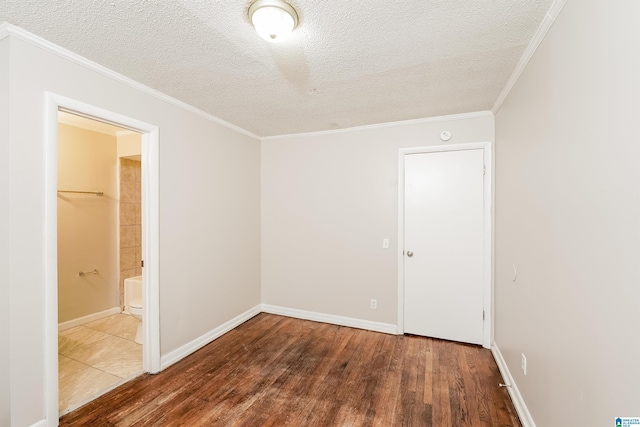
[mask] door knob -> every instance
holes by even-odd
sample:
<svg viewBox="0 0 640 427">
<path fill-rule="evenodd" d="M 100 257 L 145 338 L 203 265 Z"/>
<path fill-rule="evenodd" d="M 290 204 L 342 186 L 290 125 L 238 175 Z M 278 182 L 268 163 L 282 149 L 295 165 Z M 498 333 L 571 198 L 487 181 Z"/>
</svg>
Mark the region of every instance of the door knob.
<svg viewBox="0 0 640 427">
<path fill-rule="evenodd" d="M 412 251 L 408 251 L 407 254 L 408 257 L 412 257 L 413 256 L 413 252 Z"/>
</svg>

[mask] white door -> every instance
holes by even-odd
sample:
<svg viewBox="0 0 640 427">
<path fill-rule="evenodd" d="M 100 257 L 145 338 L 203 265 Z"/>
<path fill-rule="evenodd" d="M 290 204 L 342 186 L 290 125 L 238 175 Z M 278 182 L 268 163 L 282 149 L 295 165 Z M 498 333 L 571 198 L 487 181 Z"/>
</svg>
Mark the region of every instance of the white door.
<svg viewBox="0 0 640 427">
<path fill-rule="evenodd" d="M 404 248 L 404 330 L 408 333 L 469 343 L 481 344 L 483 340 L 483 310 L 484 184 L 484 154 L 482 149 L 412 154 L 405 155 Z"/>
</svg>

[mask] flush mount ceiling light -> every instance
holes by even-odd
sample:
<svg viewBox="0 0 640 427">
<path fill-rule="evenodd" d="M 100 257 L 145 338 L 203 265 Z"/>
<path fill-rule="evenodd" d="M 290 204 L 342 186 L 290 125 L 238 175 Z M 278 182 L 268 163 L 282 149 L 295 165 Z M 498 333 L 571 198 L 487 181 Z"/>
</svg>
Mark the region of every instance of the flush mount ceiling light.
<svg viewBox="0 0 640 427">
<path fill-rule="evenodd" d="M 287 38 L 297 25 L 298 21 L 298 16 L 294 8 L 287 3 L 281 0 L 256 0 L 249 6 L 249 16 L 258 34 L 264 39 L 270 42 L 280 42 Z"/>
</svg>

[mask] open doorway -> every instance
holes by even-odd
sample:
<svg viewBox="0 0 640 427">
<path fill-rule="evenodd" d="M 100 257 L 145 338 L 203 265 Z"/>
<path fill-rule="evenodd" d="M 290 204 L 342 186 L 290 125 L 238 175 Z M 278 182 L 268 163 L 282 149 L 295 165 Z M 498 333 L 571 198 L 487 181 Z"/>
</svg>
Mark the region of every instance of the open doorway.
<svg viewBox="0 0 640 427">
<path fill-rule="evenodd" d="M 158 181 L 158 129 L 153 125 L 54 94 L 48 94 L 46 145 L 45 223 L 46 243 L 45 292 L 46 401 L 48 425 L 56 425 L 59 415 L 74 409 L 143 372 L 157 373 L 160 369 L 159 318 Z M 63 155 L 58 151 L 70 148 L 58 136 L 71 125 L 63 120 L 73 120 L 72 130 L 86 137 L 88 129 L 77 128 L 79 123 L 104 129 L 114 127 L 116 147 L 110 147 L 111 177 L 101 184 L 93 168 L 109 170 L 109 166 L 97 166 L 95 157 L 98 146 L 84 146 L 90 159 L 75 158 L 73 154 L 64 161 L 89 175 L 72 178 L 62 168 Z M 124 153 L 118 153 L 117 132 L 125 139 L 139 139 L 138 153 L 132 153 L 128 143 Z M 74 402 L 67 400 L 68 376 L 83 371 L 100 380 L 82 379 L 77 375 L 70 388 L 76 394 Z M 125 284 L 127 279 L 139 279 L 135 305 Z M 111 225 L 81 224 L 90 221 L 91 217 L 115 219 Z M 62 219 L 64 209 L 80 216 Z M 59 377 L 59 363 L 71 368 Z M 72 266 L 66 260 L 59 265 L 59 255 L 69 256 Z M 121 212 L 120 203 L 124 198 L 130 206 Z M 81 388 L 86 388 L 84 395 L 76 393 Z M 58 219 L 66 224 L 59 230 Z M 88 143 L 81 137 L 77 144 Z M 107 240 L 100 240 L 101 231 Z M 70 231 L 71 237 L 61 235 Z M 67 300 L 68 293 L 76 295 Z M 131 313 L 142 319 L 140 323 Z M 102 350 L 99 344 L 107 344 Z"/>
<path fill-rule="evenodd" d="M 141 134 L 123 128 L 66 112 L 60 111 L 58 115 L 58 206 L 57 210 L 58 256 L 58 359 L 59 411 L 63 415 L 83 405 L 96 397 L 142 373 L 142 288 L 141 155 Z"/>
</svg>

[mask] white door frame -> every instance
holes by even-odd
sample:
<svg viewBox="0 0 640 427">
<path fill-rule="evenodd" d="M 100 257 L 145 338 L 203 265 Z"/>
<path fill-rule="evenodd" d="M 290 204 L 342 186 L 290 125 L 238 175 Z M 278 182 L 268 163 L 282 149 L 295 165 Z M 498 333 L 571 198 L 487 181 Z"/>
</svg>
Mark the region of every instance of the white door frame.
<svg viewBox="0 0 640 427">
<path fill-rule="evenodd" d="M 57 263 L 57 208 L 58 152 L 58 111 L 62 110 L 106 122 L 141 133 L 142 139 L 141 155 L 143 164 L 142 175 L 142 204 L 143 208 L 142 231 L 142 255 L 145 262 L 143 278 L 143 317 L 143 368 L 146 372 L 155 373 L 160 371 L 159 261 L 159 132 L 158 127 L 132 118 L 52 93 L 47 93 L 45 109 L 45 190 L 44 194 L 45 244 L 44 294 L 45 314 L 44 336 L 45 346 L 45 394 L 47 425 L 57 426 L 59 417 L 58 402 L 58 290 Z"/>
<path fill-rule="evenodd" d="M 404 251 L 404 195 L 405 155 L 414 154 L 483 149 L 485 172 L 484 187 L 484 245 L 483 306 L 485 314 L 483 324 L 483 347 L 490 348 L 493 337 L 493 218 L 492 210 L 493 200 L 493 155 L 491 142 L 481 142 L 450 145 L 404 148 L 399 150 L 398 181 L 398 334 L 404 334 L 404 264 L 405 260 Z"/>
</svg>

